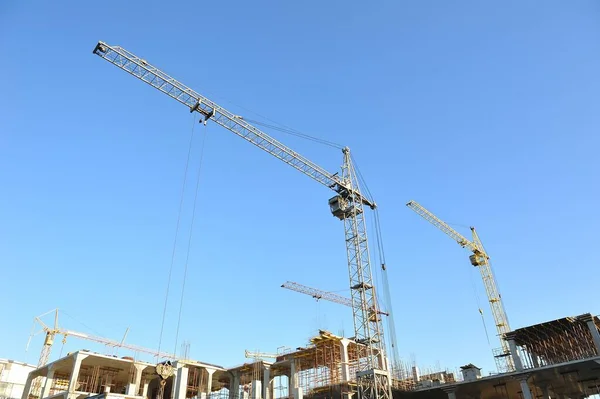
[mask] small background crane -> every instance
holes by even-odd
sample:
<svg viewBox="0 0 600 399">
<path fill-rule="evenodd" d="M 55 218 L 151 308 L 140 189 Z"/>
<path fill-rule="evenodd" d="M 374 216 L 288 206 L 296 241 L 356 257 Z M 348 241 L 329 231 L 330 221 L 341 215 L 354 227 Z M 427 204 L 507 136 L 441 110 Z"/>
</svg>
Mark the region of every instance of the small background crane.
<svg viewBox="0 0 600 399">
<path fill-rule="evenodd" d="M 260 352 L 256 351 L 254 352 L 247 350 L 245 350 L 245 357 L 247 358 L 251 358 L 257 360 L 259 360 L 263 358 L 270 358 L 275 359 L 280 355 L 275 354 Z"/>
<path fill-rule="evenodd" d="M 321 300 L 321 299 L 340 304 L 345 306 L 352 307 L 352 300 L 349 298 L 341 296 L 332 292 L 329 292 L 305 286 L 295 282 L 287 281 L 281 285 L 281 289 L 282 288 L 308 295 L 312 297 L 317 300 Z"/>
<path fill-rule="evenodd" d="M 322 299 L 328 301 L 340 304 L 345 306 L 352 307 L 352 302 L 351 298 L 344 297 L 333 292 L 326 291 L 306 286 L 295 282 L 287 281 L 280 286 L 286 289 L 308 295 L 312 297 L 318 301 Z M 378 310 L 376 314 L 389 315 L 389 313 Z"/>
<path fill-rule="evenodd" d="M 472 234 L 472 242 L 466 238 L 425 208 L 415 201 L 410 200 L 406 205 L 412 210 L 456 241 L 461 247 L 469 249 L 472 253 L 469 258 L 471 263 L 474 267 L 478 267 L 483 281 L 501 345 L 500 351 L 494 353 L 499 371 L 511 371 L 515 369 L 510 354 L 510 349 L 508 344 L 504 337 L 510 330 L 508 319 L 503 305 L 501 296 L 491 267 L 490 258 L 483 246 L 474 227 L 470 227 Z"/>
<path fill-rule="evenodd" d="M 56 336 L 63 335 L 62 344 L 64 345 L 68 337 L 73 337 L 103 344 L 108 348 L 116 350 L 120 348 L 130 350 L 136 354 L 143 353 L 148 354 L 159 359 L 174 359 L 175 355 L 164 352 L 160 352 L 150 349 L 134 345 L 127 344 L 124 342 L 128 332 L 128 328 L 121 341 L 116 341 L 101 337 L 62 328 L 58 325 L 59 317 L 59 310 L 57 308 L 43 314 L 34 318 L 34 324 L 27 345 L 28 350 L 32 337 L 40 333 L 45 333 L 44 342 L 36 368 L 44 367 L 48 362 Z M 38 377 L 33 381 L 31 393 L 34 396 L 39 397 L 39 391 L 41 387 L 42 377 Z M 54 314 L 54 322 L 51 328 L 41 318 L 52 313 Z M 41 326 L 41 330 L 35 331 L 37 325 Z"/>
</svg>

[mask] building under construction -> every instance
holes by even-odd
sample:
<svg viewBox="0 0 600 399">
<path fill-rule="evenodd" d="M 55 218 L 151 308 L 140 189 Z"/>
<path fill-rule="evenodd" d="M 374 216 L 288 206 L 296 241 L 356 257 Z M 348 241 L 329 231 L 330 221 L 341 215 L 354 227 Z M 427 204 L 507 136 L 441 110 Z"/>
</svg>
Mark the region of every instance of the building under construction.
<svg viewBox="0 0 600 399">
<path fill-rule="evenodd" d="M 350 398 L 358 392 L 356 372 L 359 368 L 360 343 L 322 330 L 308 345 L 275 355 L 250 354 L 254 359 L 239 366 L 228 368 L 190 360 L 174 360 L 156 364 L 137 361 L 130 357 L 108 356 L 87 351 L 78 351 L 35 370 L 29 374 L 22 399 L 47 398 L 81 399 L 89 397 L 147 399 L 303 399 Z M 600 393 L 600 319 L 588 313 L 574 317 L 567 317 L 514 330 L 506 336 L 516 370 L 483 377 L 476 366 L 470 364 L 462 367 L 460 373 L 443 370 L 421 375 L 415 367 L 392 366 L 392 393 L 394 398 L 486 399 L 517 398 L 531 399 L 538 398 L 551 399 L 582 398 Z M 38 392 L 32 390 L 36 380 L 40 381 Z"/>
</svg>

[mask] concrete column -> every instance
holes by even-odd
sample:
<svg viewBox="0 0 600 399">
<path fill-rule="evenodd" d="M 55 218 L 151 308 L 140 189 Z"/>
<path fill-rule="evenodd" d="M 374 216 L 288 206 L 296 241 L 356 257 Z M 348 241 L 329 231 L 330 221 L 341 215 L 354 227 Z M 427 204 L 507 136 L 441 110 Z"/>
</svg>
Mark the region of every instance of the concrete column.
<svg viewBox="0 0 600 399">
<path fill-rule="evenodd" d="M 297 372 L 295 363 L 292 358 L 290 366 L 290 374 L 288 392 L 288 397 L 295 399 L 303 399 L 303 395 L 302 388 L 298 387 Z"/>
<path fill-rule="evenodd" d="M 523 396 L 524 399 L 533 399 L 532 396 L 532 394 L 527 382 L 527 377 L 522 377 L 519 381 L 521 389 Z"/>
<path fill-rule="evenodd" d="M 106 393 L 110 393 L 110 389 L 111 389 L 110 385 L 112 385 L 112 376 L 110 375 L 108 375 L 106 379 L 105 387 L 104 388 L 104 392 Z"/>
<path fill-rule="evenodd" d="M 265 399 L 271 399 L 271 391 L 270 393 L 271 387 L 270 367 L 266 366 L 264 369 L 263 374 L 263 381 L 262 386 L 263 384 L 262 398 Z"/>
<path fill-rule="evenodd" d="M 29 373 L 26 381 L 21 399 L 28 399 L 31 389 L 32 384 L 34 379 L 32 376 L 32 373 Z"/>
<path fill-rule="evenodd" d="M 128 384 L 126 388 L 126 395 L 137 396 L 138 394 L 141 382 L 142 375 L 143 369 L 146 367 L 142 365 L 134 365 L 135 369 L 135 375 L 134 382 Z"/>
<path fill-rule="evenodd" d="M 288 381 L 288 398 L 291 398 L 296 399 L 296 384 L 297 378 L 295 361 L 292 358 L 290 365 L 290 373 Z"/>
<path fill-rule="evenodd" d="M 341 372 L 342 382 L 346 382 L 350 381 L 349 363 L 348 346 L 351 341 L 345 338 L 340 339 L 341 351 Z"/>
<path fill-rule="evenodd" d="M 49 366 L 48 371 L 46 377 L 45 383 L 42 389 L 40 396 L 40 398 L 45 398 L 49 396 L 50 396 L 50 392 L 54 379 L 54 368 Z"/>
<path fill-rule="evenodd" d="M 230 381 L 229 395 L 229 399 L 238 399 L 239 397 L 239 390 L 240 378 L 239 373 L 235 372 L 234 371 L 232 377 Z"/>
<path fill-rule="evenodd" d="M 523 365 L 520 357 L 518 353 L 517 347 L 513 336 L 508 333 L 505 337 L 507 342 L 508 342 L 511 354 L 516 371 L 522 371 L 523 369 Z"/>
<path fill-rule="evenodd" d="M 542 392 L 542 399 L 551 399 L 549 392 L 548 386 L 547 385 L 543 385 L 541 388 Z"/>
<path fill-rule="evenodd" d="M 208 372 L 207 385 L 207 396 L 209 397 L 212 391 L 212 377 L 216 369 L 208 368 L 206 368 L 207 374 Z"/>
<path fill-rule="evenodd" d="M 174 384 L 174 394 L 173 399 L 185 399 L 187 390 L 188 376 L 189 371 L 187 367 L 181 365 L 176 371 Z"/>
<path fill-rule="evenodd" d="M 448 395 L 448 399 L 456 399 L 456 387 L 446 387 L 448 388 L 443 388 L 443 391 Z"/>
<path fill-rule="evenodd" d="M 274 399 L 275 397 L 274 391 L 275 383 L 275 377 L 270 377 L 270 380 L 266 390 L 268 397 L 264 398 L 267 399 Z"/>
<path fill-rule="evenodd" d="M 78 351 L 74 356 L 74 362 L 68 387 L 68 394 L 67 398 L 70 399 L 76 397 L 74 393 L 78 386 L 78 378 L 82 362 L 88 355 L 83 354 Z"/>
<path fill-rule="evenodd" d="M 262 389 L 262 385 L 260 380 L 253 380 L 251 386 L 251 398 L 254 399 L 261 399 Z"/>
<path fill-rule="evenodd" d="M 145 398 L 149 397 L 148 396 L 149 383 L 147 382 L 145 382 L 143 386 L 142 396 Z"/>
</svg>

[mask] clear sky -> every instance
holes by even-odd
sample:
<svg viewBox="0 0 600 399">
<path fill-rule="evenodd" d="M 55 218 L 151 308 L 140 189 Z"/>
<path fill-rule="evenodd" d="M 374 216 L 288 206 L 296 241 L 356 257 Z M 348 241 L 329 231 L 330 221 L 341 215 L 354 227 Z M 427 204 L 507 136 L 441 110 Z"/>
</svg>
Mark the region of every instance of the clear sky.
<svg viewBox="0 0 600 399">
<path fill-rule="evenodd" d="M 386 1 L 376 2 L 312 1 L 161 2 L 4 1 L 0 3 L 0 71 L 3 82 L 0 98 L 0 280 L 3 294 L 0 357 L 36 362 L 43 337 L 35 337 L 28 353 L 24 351 L 33 317 L 55 307 L 64 309 L 63 327 L 120 339 L 129 326 L 128 343 L 157 347 L 192 117 L 186 108 L 92 54 L 97 40 L 124 46 L 234 112 L 258 120 L 258 114 L 322 139 L 349 145 L 379 206 L 401 356 L 427 366 L 455 367 L 472 362 L 491 372 L 494 364 L 477 305 L 483 308 L 492 348 L 498 346 L 480 278 L 468 262 L 468 253 L 404 206 L 413 198 L 468 235 L 468 225 L 475 225 L 492 259 L 512 328 L 585 312 L 600 313 L 596 284 L 600 277 L 597 247 L 599 143 L 600 4 L 596 1 Z M 328 190 L 218 126 L 195 127 L 190 173 L 184 203 L 162 348 L 173 350 L 202 134 L 206 135 L 179 341 L 190 341 L 192 357 L 227 366 L 243 362 L 244 348 L 274 353 L 279 346 L 300 347 L 319 327 L 352 336 L 351 310 L 279 288 L 286 279 L 349 296 L 342 225 L 327 210 Z M 274 131 L 269 133 L 334 173 L 343 157 L 338 150 Z M 95 345 L 70 338 L 63 351 Z M 57 343 L 52 359 L 61 352 Z"/>
</svg>

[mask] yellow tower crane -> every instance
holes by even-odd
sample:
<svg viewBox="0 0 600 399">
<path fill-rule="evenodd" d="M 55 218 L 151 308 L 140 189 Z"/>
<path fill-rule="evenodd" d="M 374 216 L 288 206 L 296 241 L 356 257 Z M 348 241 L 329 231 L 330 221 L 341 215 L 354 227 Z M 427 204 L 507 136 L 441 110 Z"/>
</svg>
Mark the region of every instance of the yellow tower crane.
<svg viewBox="0 0 600 399">
<path fill-rule="evenodd" d="M 474 227 L 470 227 L 472 234 L 472 242 L 466 238 L 425 208 L 415 201 L 410 200 L 406 205 L 426 220 L 435 226 L 453 239 L 461 246 L 470 250 L 472 253 L 469 258 L 471 263 L 474 267 L 478 267 L 483 281 L 501 345 L 500 350 L 496 350 L 494 354 L 499 371 L 514 371 L 514 366 L 510 353 L 510 349 L 508 343 L 505 339 L 505 334 L 510 331 L 509 321 L 503 305 L 501 296 L 492 270 L 489 256 L 485 250 L 481 241 Z"/>
</svg>

